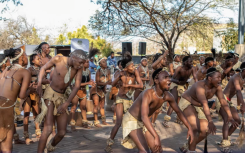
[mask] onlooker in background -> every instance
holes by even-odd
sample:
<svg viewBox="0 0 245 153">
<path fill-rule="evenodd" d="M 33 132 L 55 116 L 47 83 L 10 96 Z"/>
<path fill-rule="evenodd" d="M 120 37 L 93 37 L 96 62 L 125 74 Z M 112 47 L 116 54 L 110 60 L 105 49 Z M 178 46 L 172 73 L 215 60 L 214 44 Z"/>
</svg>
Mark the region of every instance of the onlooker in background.
<svg viewBox="0 0 245 153">
<path fill-rule="evenodd" d="M 113 66 L 115 69 L 117 65 L 117 63 L 114 57 L 114 52 L 111 52 L 111 54 L 107 59 L 107 66 L 109 67 Z"/>
<path fill-rule="evenodd" d="M 91 73 L 93 72 L 97 72 L 95 71 L 97 67 L 94 63 L 94 58 L 92 56 L 91 59 L 89 61 L 89 69 Z"/>
</svg>

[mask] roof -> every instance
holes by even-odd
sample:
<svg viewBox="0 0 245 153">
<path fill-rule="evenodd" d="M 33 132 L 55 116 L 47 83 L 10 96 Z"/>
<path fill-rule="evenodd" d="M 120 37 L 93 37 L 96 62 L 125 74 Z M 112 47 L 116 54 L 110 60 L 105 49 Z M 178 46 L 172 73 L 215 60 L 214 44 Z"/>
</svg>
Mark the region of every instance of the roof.
<svg viewBox="0 0 245 153">
<path fill-rule="evenodd" d="M 71 47 L 71 45 L 50 45 L 50 48 L 64 48 Z"/>
</svg>

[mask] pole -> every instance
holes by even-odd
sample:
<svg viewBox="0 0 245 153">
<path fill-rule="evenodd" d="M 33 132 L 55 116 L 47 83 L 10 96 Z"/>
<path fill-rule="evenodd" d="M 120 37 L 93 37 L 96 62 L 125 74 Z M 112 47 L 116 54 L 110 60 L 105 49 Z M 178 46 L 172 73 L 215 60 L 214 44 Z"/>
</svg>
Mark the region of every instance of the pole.
<svg viewBox="0 0 245 153">
<path fill-rule="evenodd" d="M 244 44 L 244 27 L 245 29 L 244 24 L 245 11 L 244 7 L 245 5 L 243 4 L 245 4 L 244 0 L 239 0 L 239 17 L 238 22 L 239 26 L 238 31 L 238 44 Z"/>
</svg>

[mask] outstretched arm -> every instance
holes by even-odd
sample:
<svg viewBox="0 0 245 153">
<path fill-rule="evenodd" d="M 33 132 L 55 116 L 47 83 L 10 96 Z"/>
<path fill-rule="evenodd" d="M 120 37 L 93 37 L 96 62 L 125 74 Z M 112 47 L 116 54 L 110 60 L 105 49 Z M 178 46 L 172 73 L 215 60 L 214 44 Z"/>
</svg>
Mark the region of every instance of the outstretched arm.
<svg viewBox="0 0 245 153">
<path fill-rule="evenodd" d="M 173 76 L 174 74 L 174 72 L 173 63 L 170 63 L 169 66 L 170 75 Z"/>
<path fill-rule="evenodd" d="M 161 61 L 163 59 L 167 56 L 168 52 L 169 51 L 165 51 L 163 55 L 158 58 L 152 65 L 152 67 L 155 71 L 157 68 L 157 66 Z"/>
</svg>

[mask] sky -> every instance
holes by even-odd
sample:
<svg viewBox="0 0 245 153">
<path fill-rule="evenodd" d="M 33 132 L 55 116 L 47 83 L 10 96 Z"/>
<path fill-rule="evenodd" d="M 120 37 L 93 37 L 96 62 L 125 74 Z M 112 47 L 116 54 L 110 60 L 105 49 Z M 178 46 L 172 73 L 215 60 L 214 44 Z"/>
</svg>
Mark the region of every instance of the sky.
<svg viewBox="0 0 245 153">
<path fill-rule="evenodd" d="M 24 6 L 20 6 L 16 7 L 10 4 L 10 6 L 9 4 L 10 9 L 8 12 L 4 13 L 4 17 L 15 19 L 19 16 L 23 16 L 27 18 L 27 19 L 30 23 L 34 23 L 40 28 L 41 28 L 45 29 L 45 33 L 58 34 L 59 28 L 63 26 L 64 24 L 68 24 L 68 31 L 74 31 L 78 28 L 79 28 L 83 25 L 87 25 L 90 18 L 100 6 L 97 5 L 89 0 L 21 0 Z M 2 21 L 0 21 L 0 24 L 2 24 Z"/>
</svg>

